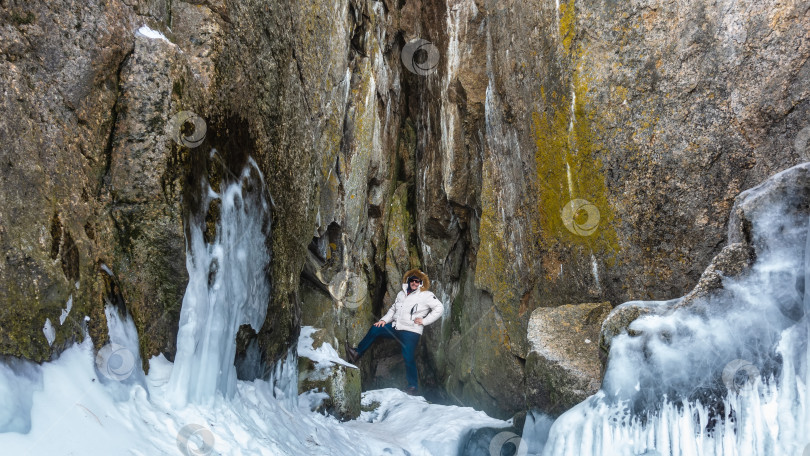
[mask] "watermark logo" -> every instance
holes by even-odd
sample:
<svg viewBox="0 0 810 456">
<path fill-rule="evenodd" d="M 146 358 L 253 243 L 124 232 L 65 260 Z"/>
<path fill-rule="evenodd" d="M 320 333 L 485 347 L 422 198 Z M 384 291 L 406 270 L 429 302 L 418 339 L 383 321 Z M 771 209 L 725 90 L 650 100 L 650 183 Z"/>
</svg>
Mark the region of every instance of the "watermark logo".
<svg viewBox="0 0 810 456">
<path fill-rule="evenodd" d="M 215 441 L 214 434 L 207 427 L 196 424 L 189 424 L 180 429 L 177 436 L 176 441 L 178 447 L 182 454 L 186 456 L 201 456 L 211 454 L 213 450 Z"/>
<path fill-rule="evenodd" d="M 368 295 L 368 286 L 367 282 L 363 276 L 350 271 L 342 271 L 333 277 L 329 285 L 329 289 L 334 299 L 338 301 L 344 306 L 351 309 L 356 309 L 363 305 Z"/>
<path fill-rule="evenodd" d="M 589 236 L 597 230 L 600 220 L 600 211 L 595 205 L 588 201 L 583 199 L 574 199 L 564 206 L 562 212 L 562 220 L 566 228 L 573 233 L 580 236 Z"/>
<path fill-rule="evenodd" d="M 753 384 L 760 375 L 759 371 L 751 362 L 740 359 L 736 359 L 727 364 L 724 368 L 722 374 L 722 380 L 728 390 L 737 392 Z"/>
<path fill-rule="evenodd" d="M 429 41 L 422 39 L 414 39 L 407 43 L 402 49 L 401 58 L 404 66 L 411 72 L 418 75 L 425 76 L 433 73 L 437 71 L 440 55 L 439 50 Z"/>
<path fill-rule="evenodd" d="M 122 381 L 130 377 L 135 369 L 136 359 L 135 355 L 127 348 L 114 343 L 110 343 L 101 348 L 96 355 L 96 366 L 101 374 L 110 379 L 118 381 Z"/>
<path fill-rule="evenodd" d="M 491 441 L 489 446 L 490 456 L 502 456 L 504 448 L 508 450 L 506 454 L 518 456 L 526 456 L 528 453 L 528 445 L 523 441 L 521 437 L 514 433 L 506 430 L 495 435 Z M 509 447 L 513 447 L 513 451 L 508 451 Z"/>
<path fill-rule="evenodd" d="M 794 140 L 794 148 L 801 158 L 805 160 L 810 160 L 810 151 L 808 151 L 808 144 L 810 141 L 810 126 L 804 128 L 799 132 Z"/>
<path fill-rule="evenodd" d="M 169 133 L 171 138 L 177 143 L 189 148 L 194 148 L 202 144 L 206 136 L 207 130 L 207 126 L 205 121 L 195 113 L 190 111 L 180 111 L 173 116 L 169 121 Z"/>
</svg>

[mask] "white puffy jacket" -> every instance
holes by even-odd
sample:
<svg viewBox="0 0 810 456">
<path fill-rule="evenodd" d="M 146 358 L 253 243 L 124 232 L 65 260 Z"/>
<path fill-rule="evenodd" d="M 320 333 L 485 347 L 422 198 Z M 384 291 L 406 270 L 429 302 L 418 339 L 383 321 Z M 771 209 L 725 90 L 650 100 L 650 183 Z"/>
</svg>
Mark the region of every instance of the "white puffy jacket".
<svg viewBox="0 0 810 456">
<path fill-rule="evenodd" d="M 443 315 L 443 305 L 439 299 L 430 291 L 423 291 L 421 286 L 416 290 L 409 294 L 407 294 L 408 283 L 403 284 L 403 290 L 399 292 L 393 304 L 386 314 L 380 319 L 386 323 L 393 322 L 394 329 L 401 330 L 405 330 L 417 333 L 422 334 L 424 327 L 438 320 Z M 423 324 L 419 325 L 413 321 L 417 318 L 423 318 Z"/>
</svg>

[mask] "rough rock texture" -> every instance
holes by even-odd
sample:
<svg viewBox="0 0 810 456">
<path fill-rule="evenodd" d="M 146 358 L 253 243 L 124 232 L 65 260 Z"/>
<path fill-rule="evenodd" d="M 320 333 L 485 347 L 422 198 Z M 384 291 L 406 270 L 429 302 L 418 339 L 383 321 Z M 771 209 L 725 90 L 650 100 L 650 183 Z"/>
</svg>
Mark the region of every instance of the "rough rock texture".
<svg viewBox="0 0 810 456">
<path fill-rule="evenodd" d="M 605 2 L 575 1 L 503 2 L 448 1 L 443 19 L 427 34 L 443 52 L 439 73 L 427 78 L 418 132 L 417 227 L 423 264 L 450 310 L 440 339 L 428 334 L 428 353 L 434 353 L 438 381 L 460 402 L 509 413 L 525 405 L 523 360 L 527 358 L 526 327 L 532 309 L 572 302 L 610 301 L 613 305 L 633 299 L 667 299 L 683 295 L 697 283 L 703 270 L 723 246 L 728 214 L 735 195 L 772 174 L 807 159 L 805 144 L 798 140 L 810 117 L 809 8 L 798 2 L 757 1 L 716 3 L 694 0 L 681 5 L 657 1 Z"/>
<path fill-rule="evenodd" d="M 750 271 L 756 257 L 762 254 L 764 249 L 772 249 L 775 242 L 792 242 L 796 245 L 803 244 L 790 237 L 795 236 L 805 236 L 804 232 L 791 232 L 784 230 L 785 226 L 805 226 L 810 215 L 810 163 L 804 163 L 772 176 L 761 184 L 738 195 L 731 211 L 728 233 L 729 244 L 714 258 L 693 290 L 684 297 L 665 302 L 646 302 L 638 301 L 625 303 L 613 309 L 602 325 L 600 333 L 600 346 L 604 355 L 609 352 L 611 339 L 626 331 L 633 337 L 642 336 L 638 331 L 633 331 L 629 326 L 635 320 L 650 314 L 662 315 L 685 308 L 696 314 L 704 314 L 711 310 L 713 298 L 722 294 L 724 290 L 724 279 L 743 276 Z M 796 322 L 803 314 L 801 295 L 804 286 L 803 282 L 796 282 L 795 287 L 787 286 L 778 302 L 782 313 Z M 783 228 L 775 231 L 785 231 L 784 239 L 760 238 L 753 235 L 757 219 L 761 223 L 777 224 Z"/>
<path fill-rule="evenodd" d="M 706 297 L 714 290 L 721 288 L 723 279 L 736 277 L 749 270 L 755 259 L 755 249 L 750 245 L 742 243 L 734 243 L 726 246 L 712 261 L 704 272 L 693 290 L 674 305 L 675 308 L 688 306 L 694 301 Z"/>
<path fill-rule="evenodd" d="M 119 68 L 134 44 L 134 16 L 131 9 L 120 3 L 63 0 L 52 2 L 3 2 L 0 6 L 0 142 L 2 149 L 0 192 L 0 352 L 40 361 L 47 359 L 73 341 L 83 338 L 83 317 L 90 314 L 90 333 L 101 338 L 106 327 L 100 305 L 105 288 L 99 262 L 111 263 L 115 229 L 100 201 L 109 164 L 110 133 L 116 120 L 111 114 L 118 98 Z M 46 318 L 55 323 L 56 339 L 51 347 L 41 331 Z M 58 324 L 61 311 L 72 296 L 73 308 L 63 325 Z"/>
<path fill-rule="evenodd" d="M 259 334 L 240 333 L 243 348 L 255 339 L 268 363 L 282 356 L 294 342 L 301 321 L 322 322 L 330 336 L 355 343 L 390 304 L 403 271 L 416 266 L 429 273 L 447 315 L 423 333 L 420 382 L 448 401 L 475 406 L 504 418 L 534 405 L 526 396 L 527 328 L 533 310 L 567 303 L 665 299 L 687 294 L 722 247 L 733 196 L 777 171 L 810 159 L 810 39 L 810 5 L 795 1 L 626 1 L 343 0 L 337 1 L 190 0 L 34 1 L 0 2 L 0 145 L 0 353 L 44 361 L 82 335 L 85 314 L 96 343 L 104 343 L 104 300 L 127 306 L 141 333 L 142 360 L 161 352 L 172 358 L 179 305 L 185 283 L 183 226 L 198 200 L 203 180 L 218 185 L 253 156 L 264 174 L 273 203 L 271 297 L 267 320 Z M 193 148 L 178 142 L 169 120 L 182 111 L 195 111 L 208 127 L 204 142 Z M 434 44 L 437 66 L 421 72 L 401 61 L 407 43 L 419 37 Z M 41 331 L 46 317 L 55 322 L 72 295 L 73 310 L 50 347 Z M 383 380 L 372 356 L 362 367 L 365 385 Z M 144 23 L 164 33 L 168 41 L 135 36 Z M 211 228 L 218 216 L 215 208 L 204 222 Z"/>
<path fill-rule="evenodd" d="M 598 340 L 601 326 L 611 309 L 610 302 L 573 305 L 565 305 L 552 308 L 539 308 L 532 312 L 528 327 L 528 338 L 532 348 L 526 360 L 526 379 L 527 397 L 530 403 L 550 413 L 559 414 L 598 391 L 601 384 L 602 370 L 599 355 Z"/>
<path fill-rule="evenodd" d="M 612 338 L 626 331 L 634 335 L 629 326 L 633 321 L 645 315 L 654 314 L 661 314 L 672 309 L 691 306 L 694 302 L 710 296 L 712 292 L 723 287 L 723 279 L 736 277 L 749 270 L 755 259 L 754 248 L 744 243 L 734 243 L 726 246 L 710 263 L 693 289 L 684 297 L 666 301 L 632 301 L 624 303 L 614 308 L 602 324 L 599 339 L 600 355 L 604 365 L 607 360 Z"/>
<path fill-rule="evenodd" d="M 52 357 L 71 341 L 83 337 L 84 315 L 91 316 L 89 329 L 97 344 L 105 342 L 104 301 L 128 307 L 141 334 L 142 359 L 163 352 L 172 359 L 180 304 L 186 281 L 183 225 L 199 199 L 203 181 L 209 181 L 215 189 L 231 173 L 238 173 L 252 154 L 262 168 L 279 217 L 267 246 L 273 250 L 272 276 L 274 291 L 267 322 L 258 337 L 268 361 L 280 357 L 293 342 L 298 325 L 298 279 L 316 214 L 317 185 L 313 185 L 321 161 L 314 150 L 338 150 L 343 109 L 332 110 L 333 100 L 344 93 L 345 65 L 322 65 L 323 54 L 345 60 L 351 24 L 346 5 L 316 4 L 309 10 L 262 2 L 154 2 L 6 2 L 0 5 L 2 32 L 3 114 L 0 126 L 3 142 L 2 198 L 0 212 L 0 241 L 4 254 L 0 260 L 0 345 L 2 353 L 40 360 Z M 172 120 L 183 111 L 197 112 L 207 130 L 203 144 L 182 144 Z M 41 331 L 46 317 L 55 322 L 72 295 L 73 310 L 64 325 L 56 327 L 56 341 L 50 347 Z M 343 14 L 346 20 L 332 35 L 319 33 L 313 43 L 301 43 L 303 29 L 320 32 L 335 24 L 331 16 Z M 135 32 L 144 24 L 164 33 L 166 39 L 144 37 Z M 205 221 L 211 231 L 218 215 L 214 208 Z M 295 60 L 296 49 L 307 49 L 305 62 Z M 325 52 L 330 42 L 343 51 Z"/>
<path fill-rule="evenodd" d="M 361 384 L 360 371 L 356 369 L 338 365 L 333 365 L 327 368 L 320 368 L 311 360 L 300 356 L 298 366 L 298 389 L 301 393 L 314 390 L 328 394 L 328 398 L 324 399 L 319 408 L 318 412 L 325 412 L 342 420 L 348 420 L 357 418 L 361 411 Z M 327 332 L 322 329 L 313 334 L 313 348 L 318 349 L 325 341 L 334 346 L 337 344 L 337 339 L 329 336 Z"/>
<path fill-rule="evenodd" d="M 105 183 L 104 202 L 115 227 L 114 253 L 109 266 L 120 281 L 122 296 L 138 327 L 140 334 L 150 334 L 140 340 L 143 353 L 152 355 L 163 352 L 171 357 L 175 351 L 177 323 L 187 278 L 183 224 L 183 206 L 182 197 L 186 176 L 184 171 L 195 152 L 174 143 L 170 114 L 180 111 L 184 98 L 191 98 L 192 70 L 178 47 L 163 40 L 136 36 L 132 52 L 122 64 L 119 83 L 119 96 L 115 108 L 115 125 L 111 136 L 109 170 Z"/>
</svg>

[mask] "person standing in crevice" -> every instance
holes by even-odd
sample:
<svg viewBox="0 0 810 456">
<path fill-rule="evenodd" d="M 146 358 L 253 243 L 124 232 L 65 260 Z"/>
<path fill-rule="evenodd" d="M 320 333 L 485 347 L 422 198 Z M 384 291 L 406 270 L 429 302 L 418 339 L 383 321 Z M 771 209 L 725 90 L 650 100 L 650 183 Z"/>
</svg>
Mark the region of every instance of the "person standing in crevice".
<svg viewBox="0 0 810 456">
<path fill-rule="evenodd" d="M 348 361 L 355 365 L 378 338 L 395 339 L 400 343 L 406 368 L 407 387 L 406 392 L 411 395 L 417 394 L 418 388 L 418 374 L 415 359 L 416 349 L 424 327 L 438 320 L 442 316 L 444 308 L 441 302 L 429 289 L 430 282 L 426 274 L 417 269 L 411 269 L 405 273 L 403 285 L 390 309 L 376 324 L 375 322 L 355 349 L 347 341 L 345 345 Z"/>
</svg>

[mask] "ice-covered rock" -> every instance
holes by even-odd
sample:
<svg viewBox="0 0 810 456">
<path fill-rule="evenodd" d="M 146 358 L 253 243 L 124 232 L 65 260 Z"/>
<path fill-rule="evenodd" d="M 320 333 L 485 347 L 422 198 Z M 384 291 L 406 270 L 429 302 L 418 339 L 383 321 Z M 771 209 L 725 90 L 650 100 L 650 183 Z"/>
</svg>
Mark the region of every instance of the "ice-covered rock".
<svg viewBox="0 0 810 456">
<path fill-rule="evenodd" d="M 298 348 L 299 361 L 298 366 L 298 390 L 303 393 L 312 391 L 325 393 L 327 396 L 317 405 L 316 409 L 321 410 L 342 420 L 353 419 L 359 417 L 361 410 L 361 381 L 360 372 L 358 368 L 340 358 L 333 345 L 337 345 L 337 338 L 329 337 L 326 331 L 308 326 L 303 326 L 299 337 Z"/>
<path fill-rule="evenodd" d="M 810 210 L 810 163 L 785 170 L 737 197 L 729 226 L 729 245 L 717 255 L 693 291 L 682 299 L 656 303 L 631 302 L 617 308 L 611 316 L 646 308 L 651 311 L 634 320 L 622 322 L 626 328 L 611 339 L 608 364 L 600 391 L 561 416 L 553 425 L 544 455 L 578 454 L 582 455 L 695 454 L 717 455 L 740 454 L 797 454 L 806 448 L 808 382 L 807 376 L 810 359 L 807 311 L 810 299 L 806 292 L 810 268 L 810 237 L 808 233 Z"/>
</svg>

